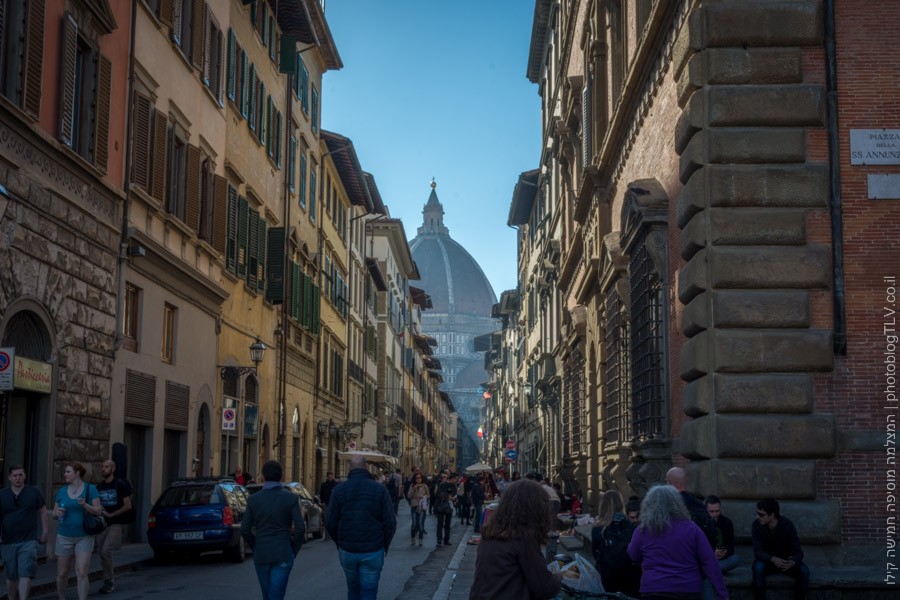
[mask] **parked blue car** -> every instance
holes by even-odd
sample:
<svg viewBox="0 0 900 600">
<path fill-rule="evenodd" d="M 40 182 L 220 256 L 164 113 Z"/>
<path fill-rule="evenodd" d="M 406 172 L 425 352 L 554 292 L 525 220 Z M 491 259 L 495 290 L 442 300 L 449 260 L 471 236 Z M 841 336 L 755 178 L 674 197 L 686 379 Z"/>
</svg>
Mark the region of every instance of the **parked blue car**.
<svg viewBox="0 0 900 600">
<path fill-rule="evenodd" d="M 244 542 L 240 534 L 240 527 L 247 505 L 248 494 L 245 488 L 230 478 L 196 478 L 176 480 L 163 492 L 154 505 L 148 517 L 147 539 L 156 560 L 160 561 L 174 554 L 181 556 L 212 551 L 222 551 L 224 556 L 234 562 L 242 562 L 246 554 Z"/>
</svg>

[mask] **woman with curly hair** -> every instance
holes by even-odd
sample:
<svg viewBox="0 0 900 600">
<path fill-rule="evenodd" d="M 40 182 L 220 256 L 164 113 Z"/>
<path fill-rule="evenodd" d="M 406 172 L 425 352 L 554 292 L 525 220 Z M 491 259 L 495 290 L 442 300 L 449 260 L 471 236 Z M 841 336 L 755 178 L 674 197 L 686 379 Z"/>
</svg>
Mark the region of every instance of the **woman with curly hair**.
<svg viewBox="0 0 900 600">
<path fill-rule="evenodd" d="M 718 600 L 728 599 L 728 593 L 716 558 L 703 531 L 693 522 L 679 492 L 671 484 L 652 487 L 641 504 L 641 522 L 628 547 L 628 554 L 642 569 L 640 588 L 641 598 L 645 600 L 658 600 L 675 597 L 686 600 L 700 600 L 703 588 L 704 577 L 710 579 Z"/>
<path fill-rule="evenodd" d="M 498 598 L 511 598 L 526 600 L 546 600 L 555 597 L 560 589 L 559 574 L 553 574 L 547 568 L 540 546 L 548 542 L 548 532 L 551 528 L 548 496 L 539 484 L 525 479 L 509 485 L 503 495 L 495 512 L 488 523 L 481 528 L 481 540 L 478 546 L 474 581 L 469 594 L 469 600 L 494 600 Z"/>
</svg>

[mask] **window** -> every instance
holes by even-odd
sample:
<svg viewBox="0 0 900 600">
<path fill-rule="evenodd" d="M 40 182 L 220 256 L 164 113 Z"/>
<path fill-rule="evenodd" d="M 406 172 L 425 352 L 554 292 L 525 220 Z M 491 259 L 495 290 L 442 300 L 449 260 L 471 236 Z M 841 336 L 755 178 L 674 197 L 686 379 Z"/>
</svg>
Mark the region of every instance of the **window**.
<svg viewBox="0 0 900 600">
<path fill-rule="evenodd" d="M 289 189 L 292 194 L 296 192 L 296 138 L 291 135 L 289 143 L 288 171 Z"/>
<path fill-rule="evenodd" d="M 201 67 L 203 36 L 203 19 L 204 3 L 200 0 L 173 0 L 172 4 L 173 10 L 171 18 L 171 34 L 173 42 L 179 47 L 182 53 L 194 66 Z M 163 21 L 167 21 L 166 17 L 160 16 Z"/>
<path fill-rule="evenodd" d="M 312 162 L 309 174 L 310 183 L 309 196 L 309 212 L 310 220 L 315 221 L 316 219 L 316 179 L 315 164 Z"/>
<path fill-rule="evenodd" d="M 61 66 L 62 72 L 61 84 L 59 137 L 60 141 L 102 171 L 106 172 L 108 155 L 109 119 L 112 70 L 110 61 L 91 45 L 88 39 L 80 34 L 77 22 L 71 14 L 67 13 L 64 22 Z"/>
<path fill-rule="evenodd" d="M 220 106 L 224 106 L 222 45 L 223 37 L 221 29 L 213 16 L 211 11 L 206 9 L 207 17 L 205 32 L 203 70 L 202 77 L 204 83 L 216 99 Z"/>
<path fill-rule="evenodd" d="M 255 65 L 250 64 L 248 81 L 249 87 L 245 92 L 247 99 L 245 115 L 248 121 L 251 131 L 256 131 L 257 127 L 257 110 L 258 88 L 260 84 L 257 74 Z"/>
<path fill-rule="evenodd" d="M 169 130 L 168 150 L 166 211 L 184 222 L 186 218 L 185 214 L 187 173 L 187 148 L 186 135 L 180 127 L 173 123 Z"/>
<path fill-rule="evenodd" d="M 307 160 L 305 150 L 304 148 L 300 153 L 299 168 L 299 203 L 301 208 L 306 209 L 306 197 L 307 187 L 306 183 L 307 179 Z"/>
<path fill-rule="evenodd" d="M 204 157 L 201 162 L 199 191 L 200 195 L 199 200 L 199 222 L 197 231 L 199 239 L 212 243 L 213 241 L 213 233 L 215 198 L 214 193 L 214 166 L 210 158 Z"/>
<path fill-rule="evenodd" d="M 40 108 L 44 39 L 44 2 L 30 2 L 26 0 L 0 0 L 0 7 L 4 11 L 0 20 L 2 27 L 0 34 L 0 93 L 35 119 L 39 117 Z"/>
<path fill-rule="evenodd" d="M 177 308 L 165 302 L 162 329 L 162 344 L 161 359 L 170 364 L 174 363 L 176 320 Z"/>
<path fill-rule="evenodd" d="M 265 145 L 268 132 L 267 123 L 268 116 L 266 103 L 267 99 L 265 83 L 260 80 L 258 84 L 256 105 L 257 109 L 257 126 L 256 128 L 257 138 L 260 144 Z"/>
<path fill-rule="evenodd" d="M 313 85 L 311 95 L 311 126 L 313 133 L 318 133 L 319 122 L 319 93 Z"/>
<path fill-rule="evenodd" d="M 123 343 L 123 347 L 134 352 L 138 350 L 140 305 L 140 289 L 130 283 L 126 283 L 125 296 L 125 307 L 122 327 Z"/>
<path fill-rule="evenodd" d="M 296 85 L 295 93 L 300 101 L 303 113 L 309 115 L 309 72 L 299 52 L 297 55 L 297 65 L 295 77 Z"/>
<path fill-rule="evenodd" d="M 616 288 L 612 287 L 606 296 L 604 303 L 605 320 L 606 325 L 604 342 L 606 354 L 603 435 L 606 444 L 621 444 L 629 441 L 631 414 L 629 401 L 630 365 L 628 348 L 630 339 L 629 323 L 624 304 Z"/>
<path fill-rule="evenodd" d="M 255 210 L 251 210 L 247 198 L 238 195 L 237 191 L 233 186 L 228 186 L 225 264 L 227 270 L 245 281 L 251 290 L 265 290 L 266 244 L 268 229 L 265 219 Z"/>
</svg>

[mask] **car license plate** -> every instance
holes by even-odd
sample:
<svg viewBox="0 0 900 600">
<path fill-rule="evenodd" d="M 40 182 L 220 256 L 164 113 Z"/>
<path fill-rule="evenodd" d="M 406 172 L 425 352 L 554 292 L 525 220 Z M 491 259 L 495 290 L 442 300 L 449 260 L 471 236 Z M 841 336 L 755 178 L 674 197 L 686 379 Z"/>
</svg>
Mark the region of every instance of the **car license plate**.
<svg viewBox="0 0 900 600">
<path fill-rule="evenodd" d="M 173 539 L 177 541 L 182 540 L 203 540 L 203 531 L 193 531 L 191 532 L 175 532 L 173 535 Z"/>
</svg>

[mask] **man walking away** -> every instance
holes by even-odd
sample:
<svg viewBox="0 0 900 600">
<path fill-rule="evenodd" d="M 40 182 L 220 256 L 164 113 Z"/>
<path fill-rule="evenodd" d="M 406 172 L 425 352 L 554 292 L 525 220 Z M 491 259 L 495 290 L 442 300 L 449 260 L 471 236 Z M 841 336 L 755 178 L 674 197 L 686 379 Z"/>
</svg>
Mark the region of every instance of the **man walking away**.
<svg viewBox="0 0 900 600">
<path fill-rule="evenodd" d="M 458 477 L 455 472 L 451 472 L 446 480 L 438 485 L 435 490 L 433 508 L 437 521 L 436 546 L 445 545 L 449 546 L 450 528 L 452 520 L 457 492 L 457 481 Z"/>
<path fill-rule="evenodd" d="M 7 472 L 11 487 L 0 490 L 0 557 L 2 557 L 7 583 L 7 591 L 9 600 L 27 600 L 30 594 L 31 584 L 36 572 L 36 543 L 46 544 L 48 537 L 48 518 L 43 496 L 35 486 L 25 485 L 26 475 L 23 465 L 12 465 Z M 38 520 L 40 520 L 40 535 L 38 535 Z"/>
<path fill-rule="evenodd" d="M 340 563 L 344 570 L 348 589 L 347 600 L 376 600 L 379 581 L 386 553 L 396 530 L 396 517 L 393 505 L 386 488 L 371 478 L 366 468 L 366 459 L 355 454 L 349 461 L 349 471 L 347 479 L 332 492 L 326 516 L 326 529 L 337 545 Z"/>
<path fill-rule="evenodd" d="M 339 482 L 335 481 L 334 472 L 328 471 L 326 475 L 326 480 L 320 485 L 319 494 L 319 499 L 324 506 L 327 514 L 327 508 L 333 491 Z M 325 539 L 328 539 L 328 534 L 326 530 Z"/>
<path fill-rule="evenodd" d="M 253 560 L 264 600 L 280 600 L 284 598 L 291 569 L 305 537 L 305 525 L 296 496 L 282 487 L 283 468 L 279 461 L 269 460 L 262 466 L 263 489 L 250 497 L 241 525 L 241 534 L 245 541 L 253 550 Z"/>
<path fill-rule="evenodd" d="M 133 488 L 127 481 L 117 478 L 115 474 L 116 468 L 115 462 L 111 460 L 102 462 L 101 469 L 102 481 L 96 486 L 100 496 L 100 501 L 103 509 L 101 515 L 107 520 L 107 528 L 95 538 L 95 548 L 100 554 L 104 580 L 104 584 L 100 590 L 101 594 L 115 591 L 114 575 L 113 552 L 121 549 L 124 525 L 134 522 L 133 499 Z"/>
<path fill-rule="evenodd" d="M 751 531 L 755 561 L 752 568 L 754 595 L 755 600 L 764 600 L 766 596 L 766 576 L 771 573 L 782 573 L 795 578 L 795 599 L 804 600 L 808 590 L 810 574 L 809 568 L 803 563 L 804 555 L 795 526 L 789 519 L 780 515 L 780 507 L 778 501 L 770 498 L 759 500 L 756 509 L 757 518 L 753 523 Z"/>
<path fill-rule="evenodd" d="M 388 491 L 394 509 L 395 515 L 398 513 L 402 482 L 401 470 L 398 468 L 396 471 L 389 474 L 385 483 L 386 488 Z"/>
</svg>

